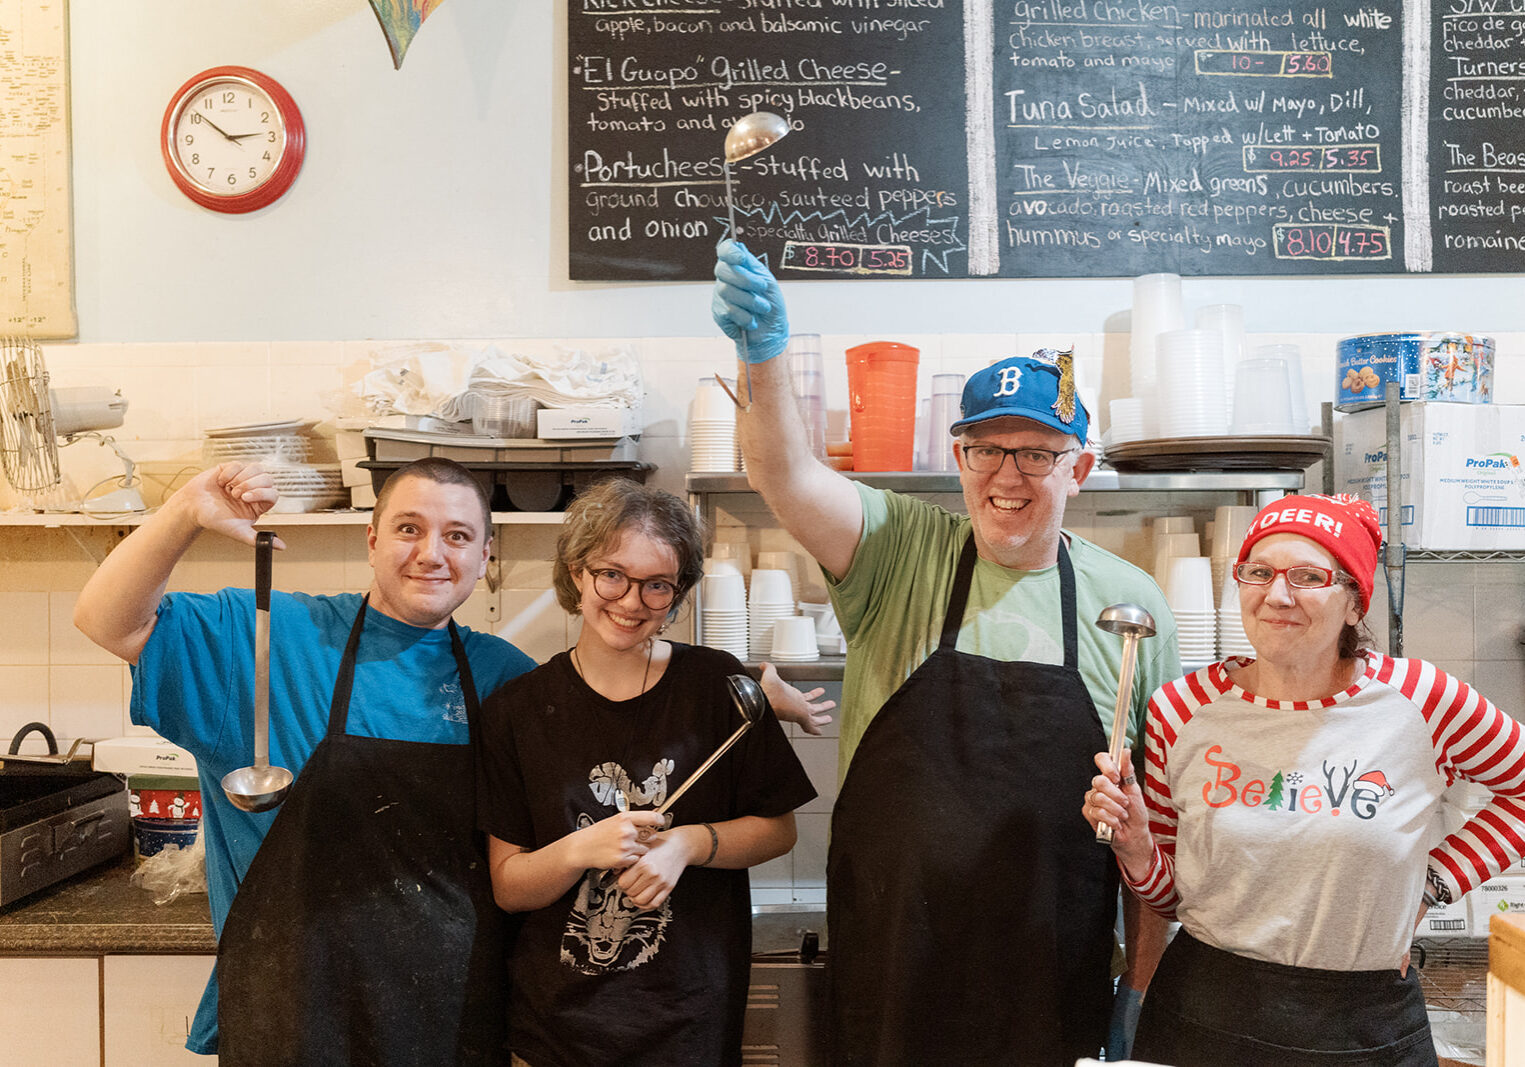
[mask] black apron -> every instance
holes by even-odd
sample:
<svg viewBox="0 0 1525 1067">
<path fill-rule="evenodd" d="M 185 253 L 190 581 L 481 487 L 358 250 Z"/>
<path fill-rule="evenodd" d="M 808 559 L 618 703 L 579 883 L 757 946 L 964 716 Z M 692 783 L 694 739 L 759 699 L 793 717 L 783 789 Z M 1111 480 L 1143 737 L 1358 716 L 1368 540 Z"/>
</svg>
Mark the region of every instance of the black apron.
<svg viewBox="0 0 1525 1067">
<path fill-rule="evenodd" d="M 1179 929 L 1165 951 L 1145 999 L 1132 1052 L 1136 1059 L 1190 1067 L 1434 1067 L 1438 1062 L 1417 967 L 1402 977 L 1397 970 L 1343 972 L 1290 966 L 1251 959 L 1207 945 Z"/>
<path fill-rule="evenodd" d="M 346 723 L 359 640 L 367 609 L 363 603 L 352 628 L 335 687 L 327 734 L 308 759 L 237 891 L 222 931 L 218 954 L 220 1063 L 227 1067 L 309 1064 L 493 1064 L 505 1061 L 508 920 L 493 901 L 484 849 L 475 828 L 473 751 L 478 732 L 479 704 L 464 648 L 453 620 L 448 627 L 467 709 L 471 746 L 348 736 Z"/>
<path fill-rule="evenodd" d="M 972 537 L 962 551 L 938 648 L 888 700 L 868 727 L 852 760 L 834 808 L 828 863 L 829 982 L 835 1062 L 846 1064 L 1072 1065 L 1078 1057 L 1099 1055 L 1108 1031 L 1118 874 L 1111 850 L 1099 844 L 1080 812 L 1094 770 L 1094 755 L 1109 743 L 1079 670 L 1073 567 L 1063 543 L 1058 551 L 1065 664 L 999 661 L 955 650 L 976 561 Z"/>
</svg>

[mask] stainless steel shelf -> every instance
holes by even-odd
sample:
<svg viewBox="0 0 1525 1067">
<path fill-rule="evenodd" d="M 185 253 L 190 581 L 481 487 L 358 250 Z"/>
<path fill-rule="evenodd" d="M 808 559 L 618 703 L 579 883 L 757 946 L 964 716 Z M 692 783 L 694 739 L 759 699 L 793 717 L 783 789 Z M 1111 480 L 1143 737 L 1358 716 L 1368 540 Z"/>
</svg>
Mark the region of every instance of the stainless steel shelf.
<svg viewBox="0 0 1525 1067">
<path fill-rule="evenodd" d="M 1095 469 L 1082 486 L 1082 492 L 1132 492 L 1189 491 L 1253 493 L 1264 491 L 1296 492 L 1305 486 L 1305 471 L 1163 472 L 1127 473 L 1109 469 Z M 844 477 L 876 487 L 909 494 L 962 493 L 956 472 L 844 472 Z M 686 489 L 692 494 L 752 492 L 744 473 L 691 472 L 686 477 Z"/>
<path fill-rule="evenodd" d="M 844 677 L 846 657 L 840 655 L 832 656 L 824 655 L 815 661 L 786 663 L 770 660 L 783 680 L 791 682 L 803 682 L 840 681 Z M 748 659 L 745 664 L 750 671 L 757 672 L 762 661 Z"/>
</svg>

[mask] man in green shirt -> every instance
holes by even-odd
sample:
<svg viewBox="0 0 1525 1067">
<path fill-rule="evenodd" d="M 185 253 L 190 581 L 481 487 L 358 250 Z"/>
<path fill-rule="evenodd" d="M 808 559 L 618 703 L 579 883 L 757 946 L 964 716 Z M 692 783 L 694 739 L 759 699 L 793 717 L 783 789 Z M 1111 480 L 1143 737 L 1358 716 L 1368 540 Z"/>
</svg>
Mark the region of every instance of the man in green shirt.
<svg viewBox="0 0 1525 1067">
<path fill-rule="evenodd" d="M 809 452 L 784 359 L 789 333 L 781 292 L 765 266 L 734 241 L 719 245 L 712 313 L 749 365 L 753 394 L 737 420 L 749 480 L 781 523 L 822 566 L 849 648 L 840 714 L 842 783 L 834 813 L 828 873 L 832 1029 L 841 1063 L 1007 1062 L 1068 1064 L 1102 1049 L 1125 1050 L 1127 1025 L 1164 943 L 1164 925 L 1128 900 L 1128 964 L 1115 1002 L 1120 1024 L 1108 1035 L 1117 868 L 1079 814 L 1097 751 L 1105 748 L 1116 700 L 1122 642 L 1091 624 L 1105 606 L 1124 601 L 1141 604 L 1155 617 L 1159 635 L 1142 648 L 1126 728 L 1136 739 L 1149 693 L 1181 673 L 1173 619 L 1156 584 L 1137 568 L 1061 528 L 1065 505 L 1089 475 L 1095 456 L 1084 450 L 1088 418 L 1065 364 L 1014 356 L 970 376 L 952 441 L 967 515 L 956 515 L 927 502 L 858 484 L 821 464 Z"/>
</svg>

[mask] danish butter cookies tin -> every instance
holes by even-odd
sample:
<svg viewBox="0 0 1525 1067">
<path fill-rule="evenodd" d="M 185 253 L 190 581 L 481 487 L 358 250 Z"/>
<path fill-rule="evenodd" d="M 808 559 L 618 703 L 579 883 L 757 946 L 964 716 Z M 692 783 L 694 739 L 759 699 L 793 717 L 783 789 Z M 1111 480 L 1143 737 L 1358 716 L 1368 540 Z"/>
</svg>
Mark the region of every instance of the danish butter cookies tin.
<svg viewBox="0 0 1525 1067">
<path fill-rule="evenodd" d="M 1336 366 L 1336 410 L 1353 411 L 1383 404 L 1386 382 L 1398 382 L 1401 401 L 1432 401 L 1480 404 L 1491 403 L 1495 348 L 1493 338 L 1448 331 L 1368 334 L 1345 338 L 1338 342 Z"/>
</svg>

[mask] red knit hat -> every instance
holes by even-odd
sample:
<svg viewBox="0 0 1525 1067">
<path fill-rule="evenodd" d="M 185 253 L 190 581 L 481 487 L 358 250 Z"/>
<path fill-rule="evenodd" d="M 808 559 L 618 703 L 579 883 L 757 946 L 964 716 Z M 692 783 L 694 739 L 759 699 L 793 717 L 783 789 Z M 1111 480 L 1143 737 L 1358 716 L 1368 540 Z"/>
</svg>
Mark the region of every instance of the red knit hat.
<svg viewBox="0 0 1525 1067">
<path fill-rule="evenodd" d="M 1353 495 L 1339 494 L 1334 496 L 1298 495 L 1283 497 L 1262 509 L 1250 524 L 1237 560 L 1240 564 L 1246 560 L 1253 545 L 1263 537 L 1283 533 L 1302 536 L 1326 548 L 1341 566 L 1358 583 L 1363 614 L 1369 606 L 1382 534 L 1378 516 L 1370 504 Z"/>
</svg>

